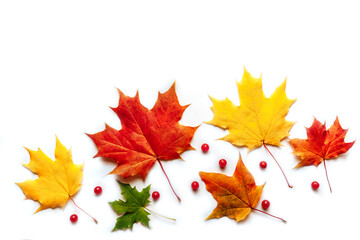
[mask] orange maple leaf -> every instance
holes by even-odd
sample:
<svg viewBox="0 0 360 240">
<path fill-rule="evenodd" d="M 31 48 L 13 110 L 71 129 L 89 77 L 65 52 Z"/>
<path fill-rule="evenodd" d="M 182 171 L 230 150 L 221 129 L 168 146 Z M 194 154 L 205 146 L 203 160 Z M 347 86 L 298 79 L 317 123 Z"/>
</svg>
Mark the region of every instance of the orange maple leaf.
<svg viewBox="0 0 360 240">
<path fill-rule="evenodd" d="M 281 220 L 285 223 L 287 222 L 283 219 L 275 216 L 261 210 L 255 208 L 259 201 L 261 196 L 264 185 L 257 186 L 252 175 L 245 166 L 240 156 L 234 173 L 231 177 L 223 174 L 200 172 L 199 175 L 206 185 L 206 188 L 212 195 L 217 202 L 217 206 L 205 220 L 226 216 L 237 221 L 240 221 L 246 218 L 252 210 L 258 211 Z"/>
<path fill-rule="evenodd" d="M 178 123 L 188 105 L 184 106 L 180 106 L 175 90 L 175 82 L 169 90 L 162 94 L 159 92 L 157 100 L 153 108 L 149 110 L 140 103 L 138 91 L 135 97 L 129 97 L 125 95 L 119 90 L 120 97 L 118 107 L 111 109 L 117 114 L 121 121 L 121 130 L 117 130 L 107 125 L 104 131 L 92 135 L 88 135 L 94 142 L 98 148 L 98 152 L 95 157 L 105 157 L 111 159 L 119 165 L 110 173 L 119 175 L 124 178 L 135 176 L 140 176 L 144 181 L 152 166 L 157 162 L 159 163 L 173 191 L 174 191 L 160 161 L 165 160 L 181 159 L 180 154 L 187 150 L 193 149 L 190 144 L 194 133 L 198 127 L 183 126 Z M 181 200 L 174 192 L 178 199 Z"/>
<path fill-rule="evenodd" d="M 331 188 L 327 173 L 325 161 L 326 160 L 338 157 L 339 155 L 347 152 L 353 145 L 355 141 L 347 143 L 344 141 L 346 134 L 348 130 L 342 128 L 337 117 L 332 126 L 326 131 L 326 125 L 320 123 L 315 117 L 311 127 L 306 129 L 307 135 L 307 139 L 290 139 L 290 143 L 294 150 L 294 154 L 300 158 L 300 162 L 296 165 L 295 169 L 296 168 L 313 165 L 317 166 L 323 161 L 326 173 L 326 174 L 330 189 L 332 192 Z"/>
</svg>

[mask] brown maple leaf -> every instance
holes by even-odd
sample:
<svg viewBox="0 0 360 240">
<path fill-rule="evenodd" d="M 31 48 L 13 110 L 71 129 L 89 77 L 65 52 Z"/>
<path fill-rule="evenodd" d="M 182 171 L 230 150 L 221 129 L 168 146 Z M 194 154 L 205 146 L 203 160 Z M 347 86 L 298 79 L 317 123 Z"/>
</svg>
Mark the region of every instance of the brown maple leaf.
<svg viewBox="0 0 360 240">
<path fill-rule="evenodd" d="M 180 202 L 180 198 L 175 193 L 160 161 L 165 160 L 181 159 L 180 154 L 187 150 L 193 149 L 190 144 L 194 133 L 198 127 L 192 127 L 180 125 L 179 121 L 188 105 L 184 106 L 180 106 L 175 90 L 175 82 L 169 90 L 162 94 L 159 92 L 157 100 L 153 108 L 149 110 L 140 103 L 138 91 L 135 97 L 129 97 L 125 95 L 119 90 L 120 97 L 118 107 L 111 109 L 117 114 L 121 121 L 121 130 L 117 130 L 107 125 L 104 131 L 94 134 L 88 135 L 94 142 L 99 150 L 95 157 L 105 157 L 110 159 L 118 164 L 116 168 L 110 173 L 119 175 L 124 178 L 135 176 L 140 176 L 144 181 L 152 166 L 158 161 L 172 189 Z"/>
<path fill-rule="evenodd" d="M 218 173 L 212 173 L 200 172 L 199 175 L 206 185 L 206 188 L 212 195 L 217 202 L 217 206 L 206 219 L 219 218 L 225 216 L 240 221 L 246 218 L 252 210 L 258 211 L 281 220 L 285 223 L 287 222 L 283 219 L 275 216 L 261 210 L 255 208 L 259 201 L 261 196 L 264 185 L 257 186 L 251 173 L 247 169 L 242 161 L 241 156 L 240 156 L 235 170 L 233 176 L 228 176 Z"/>
<path fill-rule="evenodd" d="M 312 165 L 317 166 L 323 161 L 326 173 L 326 174 L 330 189 L 332 192 L 327 172 L 325 160 L 327 160 L 338 157 L 339 155 L 347 152 L 353 145 L 355 141 L 347 143 L 344 141 L 346 134 L 348 130 L 342 128 L 337 117 L 332 126 L 326 131 L 326 125 L 320 123 L 315 117 L 311 127 L 306 129 L 307 135 L 307 139 L 291 139 L 290 142 L 294 150 L 294 154 L 300 158 L 300 161 L 295 168 L 303 167 Z"/>
</svg>

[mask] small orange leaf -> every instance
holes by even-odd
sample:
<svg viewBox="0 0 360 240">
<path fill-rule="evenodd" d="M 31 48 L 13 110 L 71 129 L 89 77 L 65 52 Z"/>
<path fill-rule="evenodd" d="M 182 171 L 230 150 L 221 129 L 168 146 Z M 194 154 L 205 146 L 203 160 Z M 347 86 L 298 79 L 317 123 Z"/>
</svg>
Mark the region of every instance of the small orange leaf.
<svg viewBox="0 0 360 240">
<path fill-rule="evenodd" d="M 258 211 L 279 219 L 285 222 L 287 221 L 255 208 L 259 201 L 261 196 L 264 185 L 257 186 L 251 173 L 247 169 L 242 161 L 241 156 L 240 156 L 235 170 L 233 176 L 227 176 L 223 174 L 200 172 L 199 175 L 206 185 L 206 189 L 211 193 L 214 198 L 218 203 L 216 208 L 212 212 L 206 219 L 219 218 L 226 216 L 237 221 L 240 221 L 246 218 L 252 210 Z"/>
</svg>

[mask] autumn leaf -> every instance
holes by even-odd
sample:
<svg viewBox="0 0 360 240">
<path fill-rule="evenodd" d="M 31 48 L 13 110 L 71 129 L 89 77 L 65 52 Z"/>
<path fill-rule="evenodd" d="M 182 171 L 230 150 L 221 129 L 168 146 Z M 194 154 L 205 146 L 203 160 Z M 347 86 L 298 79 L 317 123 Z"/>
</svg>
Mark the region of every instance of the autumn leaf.
<svg viewBox="0 0 360 240">
<path fill-rule="evenodd" d="M 332 126 L 326 131 L 326 125 L 321 123 L 315 117 L 311 127 L 306 129 L 307 135 L 307 139 L 290 139 L 290 143 L 294 150 L 294 154 L 298 157 L 300 161 L 295 168 L 303 167 L 312 165 L 317 166 L 323 161 L 330 190 L 332 192 L 327 172 L 325 160 L 333 159 L 337 157 L 341 154 L 346 153 L 353 145 L 355 141 L 347 143 L 344 141 L 346 134 L 348 130 L 342 128 L 337 117 Z"/>
<path fill-rule="evenodd" d="M 114 211 L 121 216 L 117 218 L 116 224 L 112 231 L 120 230 L 131 229 L 135 223 L 141 222 L 146 227 L 150 228 L 149 223 L 150 219 L 148 217 L 152 211 L 145 206 L 150 203 L 149 199 L 150 195 L 150 185 L 145 188 L 140 192 L 135 188 L 137 187 L 132 188 L 129 184 L 124 184 L 119 182 L 121 190 L 121 194 L 122 194 L 126 201 L 120 199 L 116 201 L 109 203 Z M 167 218 L 171 220 L 176 220 L 171 218 Z"/>
<path fill-rule="evenodd" d="M 34 151 L 26 148 L 30 156 L 30 162 L 23 165 L 39 177 L 34 180 L 27 180 L 21 183 L 15 183 L 21 188 L 27 199 L 31 199 L 40 203 L 40 206 L 35 213 L 49 208 L 64 207 L 69 199 L 78 207 L 72 198 L 80 189 L 83 176 L 82 169 L 83 165 L 77 165 L 73 163 L 72 158 L 71 151 L 66 149 L 64 145 L 62 145 L 58 138 L 56 138 L 55 157 L 55 161 L 54 161 L 44 154 L 41 149 Z M 97 223 L 96 218 L 91 217 L 88 213 L 84 212 L 88 215 Z M 79 209 L 83 211 L 80 207 Z"/>
<path fill-rule="evenodd" d="M 228 176 L 218 173 L 212 173 L 200 172 L 199 175 L 206 185 L 206 188 L 212 195 L 217 202 L 217 206 L 205 220 L 226 216 L 237 221 L 240 221 L 246 218 L 252 210 L 257 211 L 287 222 L 283 219 L 275 216 L 256 208 L 263 191 L 264 185 L 257 186 L 253 177 L 247 169 L 242 161 L 241 156 L 240 156 L 235 170 L 233 176 Z"/>
<path fill-rule="evenodd" d="M 270 152 L 266 145 L 281 146 L 280 141 L 289 136 L 289 132 L 294 123 L 284 119 L 290 108 L 295 101 L 287 98 L 285 91 L 286 83 L 286 79 L 274 92 L 268 99 L 264 94 L 262 88 L 262 77 L 258 78 L 253 78 L 245 68 L 242 80 L 237 84 L 240 100 L 240 106 L 235 105 L 227 98 L 223 100 L 218 100 L 211 97 L 213 104 L 211 108 L 214 114 L 213 119 L 207 123 L 229 130 L 228 134 L 221 139 L 229 142 L 236 146 L 240 147 L 244 146 L 248 147 L 249 151 L 263 145 L 279 166 L 284 175 L 289 187 L 291 187 L 282 169 L 274 157 Z"/>
<path fill-rule="evenodd" d="M 117 130 L 107 125 L 104 131 L 94 134 L 87 135 L 94 141 L 99 151 L 95 157 L 105 157 L 110 159 L 119 165 L 110 173 L 119 175 L 124 178 L 135 176 L 139 176 L 144 180 L 155 163 L 158 162 L 178 200 L 181 201 L 173 189 L 160 160 L 166 161 L 176 159 L 181 159 L 180 154 L 188 150 L 193 149 L 190 144 L 194 133 L 198 127 L 182 126 L 179 122 L 183 113 L 188 106 L 181 106 L 175 92 L 175 82 L 168 91 L 162 94 L 158 93 L 158 98 L 153 108 L 150 110 L 141 105 L 138 92 L 135 97 L 129 97 L 125 95 L 119 90 L 120 98 L 118 107 L 112 109 L 121 120 L 121 130 Z"/>
</svg>

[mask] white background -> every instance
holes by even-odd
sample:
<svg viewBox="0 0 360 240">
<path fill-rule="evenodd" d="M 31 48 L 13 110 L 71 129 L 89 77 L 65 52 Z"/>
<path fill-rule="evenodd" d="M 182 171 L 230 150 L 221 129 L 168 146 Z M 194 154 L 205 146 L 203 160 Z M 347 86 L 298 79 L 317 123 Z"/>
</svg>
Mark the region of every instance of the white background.
<svg viewBox="0 0 360 240">
<path fill-rule="evenodd" d="M 333 193 L 329 193 L 323 165 L 293 170 L 297 162 L 286 139 L 282 147 L 270 149 L 280 162 L 294 188 L 289 189 L 275 163 L 262 147 L 248 153 L 246 148 L 237 148 L 226 142 L 215 141 L 227 133 L 213 126 L 202 124 L 194 136 L 192 144 L 197 150 L 182 154 L 185 161 L 175 160 L 163 164 L 176 190 L 183 200 L 180 205 L 172 193 L 158 163 L 153 167 L 145 182 L 137 181 L 131 182 L 139 189 L 149 184 L 161 193 L 160 199 L 148 206 L 153 210 L 178 220 L 174 223 L 151 215 L 150 230 L 137 223 L 132 230 L 111 232 L 117 217 L 107 203 L 120 198 L 120 191 L 114 176 L 106 174 L 115 167 L 99 158 L 91 158 L 97 153 L 95 145 L 84 133 L 95 133 L 104 129 L 104 122 L 119 130 L 120 122 L 108 106 L 117 107 L 118 96 L 116 87 L 132 97 L 139 90 L 141 102 L 150 109 L 156 100 L 158 91 L 165 92 L 176 79 L 176 90 L 181 104 L 191 104 L 180 122 L 185 125 L 196 126 L 212 118 L 211 105 L 208 95 L 221 99 L 227 97 L 239 105 L 235 80 L 241 80 L 244 66 L 254 76 L 258 77 L 262 72 L 264 93 L 268 96 L 287 77 L 287 96 L 297 99 L 286 119 L 296 122 L 289 137 L 305 138 L 305 126 L 309 127 L 315 117 L 330 126 L 338 115 L 342 126 L 349 129 L 346 141 L 354 141 L 360 133 L 359 100 L 360 37 L 359 33 L 360 13 L 356 1 L 124 1 L 0 1 L 0 136 L 1 228 L 0 235 L 2 239 L 182 239 L 189 237 L 214 239 L 234 237 L 240 239 L 322 239 L 359 239 L 360 155 L 357 141 L 349 153 L 327 163 Z M 75 202 L 99 220 L 98 226 L 69 202 L 64 209 L 46 210 L 33 215 L 39 204 L 31 200 L 24 200 L 24 195 L 14 182 L 37 178 L 20 164 L 30 161 L 24 146 L 35 150 L 39 147 L 52 158 L 55 145 L 55 134 L 66 147 L 72 148 L 74 163 L 85 163 L 83 186 L 75 198 Z M 245 221 L 237 223 L 227 218 L 204 221 L 217 204 L 198 177 L 198 171 L 222 172 L 229 175 L 233 174 L 239 151 L 258 184 L 266 183 L 261 200 L 267 199 L 272 203 L 268 212 L 287 219 L 287 224 L 257 212 L 252 212 Z M 200 190 L 195 194 L 190 188 L 192 180 L 200 181 Z M 226 158 L 229 165 L 221 171 L 217 163 L 220 158 Z M 210 144 L 210 151 L 205 155 L 199 150 L 203 142 Z M 98 185 L 103 186 L 103 195 L 96 197 L 92 189 Z M 70 224 L 69 216 L 74 213 L 80 215 L 77 224 Z M 263 171 L 257 166 L 262 159 L 268 161 L 268 168 Z M 315 193 L 310 186 L 315 179 L 320 183 L 320 189 Z"/>
</svg>

